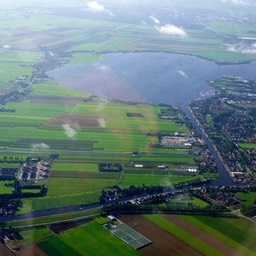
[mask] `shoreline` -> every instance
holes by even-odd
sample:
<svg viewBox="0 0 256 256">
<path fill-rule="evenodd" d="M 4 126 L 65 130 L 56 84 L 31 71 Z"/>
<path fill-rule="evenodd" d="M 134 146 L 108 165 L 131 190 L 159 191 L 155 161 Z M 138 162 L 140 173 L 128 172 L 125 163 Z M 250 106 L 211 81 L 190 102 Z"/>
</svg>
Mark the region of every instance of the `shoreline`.
<svg viewBox="0 0 256 256">
<path fill-rule="evenodd" d="M 88 53 L 98 55 L 118 54 L 130 54 L 149 53 L 157 53 L 181 55 L 194 57 L 209 61 L 213 62 L 219 66 L 232 65 L 249 64 L 255 61 L 256 61 L 256 57 L 255 59 L 239 61 L 240 60 L 234 61 L 220 61 L 206 57 L 199 55 L 186 53 L 182 53 L 170 51 L 158 50 L 160 51 L 152 50 L 144 50 L 124 51 L 120 50 L 114 51 L 92 51 L 82 50 L 79 50 L 75 51 L 71 51 L 71 53 Z M 90 62 L 92 63 L 96 62 L 94 61 Z M 83 64 L 83 62 L 80 63 Z"/>
</svg>

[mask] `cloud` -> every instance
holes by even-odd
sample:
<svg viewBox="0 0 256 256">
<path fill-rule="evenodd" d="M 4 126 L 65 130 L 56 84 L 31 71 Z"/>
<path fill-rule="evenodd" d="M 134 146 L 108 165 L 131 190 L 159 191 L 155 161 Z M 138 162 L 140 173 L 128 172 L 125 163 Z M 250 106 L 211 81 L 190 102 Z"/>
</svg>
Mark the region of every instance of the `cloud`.
<svg viewBox="0 0 256 256">
<path fill-rule="evenodd" d="M 167 24 L 163 26 L 155 26 L 155 27 L 159 32 L 163 34 L 177 36 L 184 37 L 188 36 L 184 29 L 182 27 L 178 27 L 172 24 Z"/>
<path fill-rule="evenodd" d="M 242 43 L 238 43 L 240 44 L 226 44 L 227 48 L 227 51 L 230 52 L 234 52 L 244 54 L 256 54 L 256 43 L 254 43 L 250 45 L 246 45 Z"/>
<path fill-rule="evenodd" d="M 105 10 L 104 6 L 95 1 L 90 1 L 92 2 L 87 2 L 87 6 L 92 10 L 97 12 L 101 12 L 105 11 Z"/>
<path fill-rule="evenodd" d="M 184 77 L 188 79 L 189 78 L 187 74 L 182 70 L 177 70 L 177 73 L 181 75 L 183 77 Z"/>
<path fill-rule="evenodd" d="M 152 20 L 153 20 L 154 23 L 158 25 L 160 25 L 161 21 L 160 23 L 160 20 L 155 17 L 151 15 L 151 16 L 148 17 Z"/>
<path fill-rule="evenodd" d="M 256 4 L 252 2 L 254 1 L 246 0 L 220 0 L 224 3 L 231 3 L 237 5 L 254 5 Z"/>
<path fill-rule="evenodd" d="M 66 135 L 70 138 L 74 138 L 77 133 L 75 129 L 74 131 L 73 127 L 72 129 L 69 124 L 65 124 L 62 126 Z"/>
<path fill-rule="evenodd" d="M 114 14 L 109 10 L 105 9 L 105 7 L 97 2 L 98 1 L 90 1 L 92 2 L 87 2 L 87 5 L 90 11 L 97 12 L 103 12 L 107 13 L 112 16 L 114 16 Z"/>
<path fill-rule="evenodd" d="M 40 149 L 48 149 L 51 147 L 45 143 L 35 143 L 31 145 L 31 147 L 37 149 L 35 148 Z"/>
<path fill-rule="evenodd" d="M 104 71 L 102 72 L 110 71 L 110 68 L 108 66 L 97 63 L 95 63 L 94 66 L 99 70 Z"/>
<path fill-rule="evenodd" d="M 106 126 L 106 122 L 104 118 L 99 118 L 98 120 L 97 118 L 98 124 L 99 122 L 100 127 L 105 128 Z"/>
</svg>

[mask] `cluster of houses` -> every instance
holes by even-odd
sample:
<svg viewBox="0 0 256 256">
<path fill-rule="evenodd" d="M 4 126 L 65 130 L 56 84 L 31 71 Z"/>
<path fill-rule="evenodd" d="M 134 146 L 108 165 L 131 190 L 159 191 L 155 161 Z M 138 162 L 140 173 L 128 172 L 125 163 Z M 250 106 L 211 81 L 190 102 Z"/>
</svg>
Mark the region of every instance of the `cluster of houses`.
<svg viewBox="0 0 256 256">
<path fill-rule="evenodd" d="M 40 161 L 36 163 L 25 163 L 22 167 L 19 177 L 20 180 L 41 180 L 47 178 L 49 178 L 48 177 L 50 170 L 50 163 L 42 161 Z"/>
<path fill-rule="evenodd" d="M 229 95 L 225 95 L 217 98 L 212 98 L 205 100 L 201 100 L 193 102 L 190 107 L 193 113 L 197 119 L 199 124 L 203 129 L 217 150 L 223 161 L 223 163 L 235 182 L 249 182 L 254 178 L 248 174 L 248 169 L 252 173 L 256 171 L 256 150 L 252 149 L 244 149 L 242 155 L 239 144 L 242 143 L 256 143 L 256 137 L 253 124 L 256 119 L 251 106 L 256 107 L 256 100 L 252 98 L 240 97 Z M 230 108 L 227 107 L 229 104 Z"/>
<path fill-rule="evenodd" d="M 195 195 L 200 198 L 204 201 L 211 203 L 209 204 L 225 207 L 233 206 L 238 205 L 242 203 L 241 199 L 235 195 L 234 191 L 230 191 L 230 189 L 224 186 L 220 186 L 222 187 L 208 187 L 194 188 L 193 191 L 194 195 Z M 234 186 L 234 190 L 236 189 Z"/>
</svg>

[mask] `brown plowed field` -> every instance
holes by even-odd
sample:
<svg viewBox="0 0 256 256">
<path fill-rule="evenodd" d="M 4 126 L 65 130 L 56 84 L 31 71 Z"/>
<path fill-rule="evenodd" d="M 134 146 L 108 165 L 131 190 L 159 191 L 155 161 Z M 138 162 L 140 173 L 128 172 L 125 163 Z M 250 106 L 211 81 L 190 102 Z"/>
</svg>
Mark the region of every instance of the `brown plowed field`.
<svg viewBox="0 0 256 256">
<path fill-rule="evenodd" d="M 29 100 L 33 103 L 51 104 L 60 104 L 69 105 L 73 105 L 77 104 L 82 101 L 83 98 L 75 97 L 66 97 L 48 96 L 34 95 L 30 95 L 25 98 L 28 100 Z"/>
<path fill-rule="evenodd" d="M 90 115 L 75 113 L 65 113 L 58 117 L 49 121 L 48 124 L 49 125 L 61 125 L 68 124 L 76 126 L 98 127 L 100 127 L 100 122 L 101 120 L 105 120 L 109 117 L 108 116 L 102 115 Z"/>
<path fill-rule="evenodd" d="M 0 255 L 3 256 L 1 255 L 6 256 L 12 256 L 15 255 L 11 252 L 12 251 L 8 249 L 4 244 L 0 243 Z"/>
<path fill-rule="evenodd" d="M 142 234 L 152 241 L 153 243 L 139 250 L 142 253 L 147 256 L 182 256 L 186 255 L 193 256 L 202 256 L 202 254 L 183 242 L 152 223 L 146 219 L 142 216 L 135 215 L 133 216 L 124 216 L 120 219 L 124 222 L 130 226 L 134 229 Z"/>
<path fill-rule="evenodd" d="M 65 231 L 76 227 L 83 224 L 87 223 L 91 221 L 91 219 L 85 219 L 87 220 L 83 220 L 74 222 L 69 222 L 56 224 L 52 224 L 49 228 L 54 232 L 57 234 L 58 234 Z"/>
<path fill-rule="evenodd" d="M 241 256 L 242 254 L 238 252 L 234 249 L 225 244 L 212 236 L 209 234 L 198 228 L 192 224 L 184 220 L 178 216 L 172 215 L 163 215 L 167 220 L 171 222 L 197 237 L 212 247 L 223 253 L 225 255 L 232 255 Z"/>
<path fill-rule="evenodd" d="M 40 248 L 35 245 L 30 245 L 28 246 L 22 247 L 22 249 L 18 252 L 15 254 L 18 256 L 46 256 L 48 255 L 44 253 Z"/>
</svg>

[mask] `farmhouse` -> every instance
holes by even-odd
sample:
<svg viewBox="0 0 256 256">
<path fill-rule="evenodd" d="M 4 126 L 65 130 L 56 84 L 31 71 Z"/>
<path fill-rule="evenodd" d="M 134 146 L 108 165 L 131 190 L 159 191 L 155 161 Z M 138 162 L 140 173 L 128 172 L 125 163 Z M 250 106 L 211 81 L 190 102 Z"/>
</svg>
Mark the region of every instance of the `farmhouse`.
<svg viewBox="0 0 256 256">
<path fill-rule="evenodd" d="M 192 173 L 196 173 L 197 171 L 197 169 L 194 169 L 190 168 L 189 167 L 188 172 Z"/>
<path fill-rule="evenodd" d="M 164 169 L 168 167 L 165 165 L 160 165 L 159 164 L 158 169 Z"/>
<path fill-rule="evenodd" d="M 111 215 L 106 216 L 112 221 L 118 221 L 118 220 L 115 216 Z"/>
</svg>

